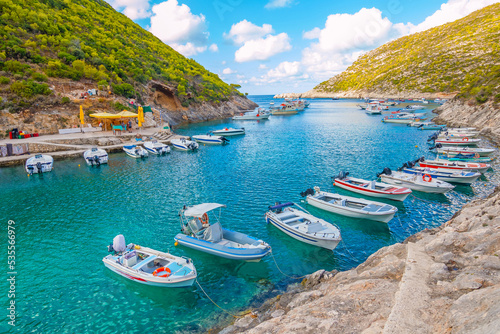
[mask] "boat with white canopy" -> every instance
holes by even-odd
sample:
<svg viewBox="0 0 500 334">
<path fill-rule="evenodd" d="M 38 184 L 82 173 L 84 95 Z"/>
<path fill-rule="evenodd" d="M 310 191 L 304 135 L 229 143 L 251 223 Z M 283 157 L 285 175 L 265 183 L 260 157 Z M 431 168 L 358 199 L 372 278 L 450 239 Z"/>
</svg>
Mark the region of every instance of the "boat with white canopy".
<svg viewBox="0 0 500 334">
<path fill-rule="evenodd" d="M 341 239 L 340 229 L 336 226 L 322 219 L 315 217 L 297 204 L 290 202 L 285 204 L 277 203 L 273 206 L 270 206 L 268 211 L 265 215 L 267 223 L 270 223 L 286 234 L 295 239 L 308 244 L 332 250 L 336 248 Z"/>
<path fill-rule="evenodd" d="M 26 161 L 25 166 L 25 168 L 26 172 L 30 175 L 37 173 L 41 174 L 43 173 L 52 171 L 53 167 L 53 160 L 52 156 L 43 154 L 37 154 L 33 157 L 31 157 Z"/>
<path fill-rule="evenodd" d="M 242 233 L 223 228 L 220 222 L 221 210 L 227 206 L 216 203 L 205 203 L 187 207 L 185 205 L 179 213 L 182 233 L 177 234 L 174 239 L 181 245 L 207 253 L 229 259 L 240 260 L 251 262 L 258 262 L 271 251 L 271 247 L 263 241 Z"/>
</svg>

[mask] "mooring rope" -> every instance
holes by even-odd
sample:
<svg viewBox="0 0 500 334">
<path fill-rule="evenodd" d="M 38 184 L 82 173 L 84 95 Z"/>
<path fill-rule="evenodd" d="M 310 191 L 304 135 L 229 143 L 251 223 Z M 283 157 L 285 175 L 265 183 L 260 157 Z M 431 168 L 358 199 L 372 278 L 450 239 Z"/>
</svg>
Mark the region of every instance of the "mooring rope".
<svg viewBox="0 0 500 334">
<path fill-rule="evenodd" d="M 196 282 L 199 287 L 208 299 L 216 306 L 224 312 L 230 315 L 235 318 L 242 318 L 246 315 L 250 313 L 252 313 L 252 311 L 249 311 L 245 313 L 240 315 L 236 315 L 226 310 L 218 305 L 207 293 L 200 284 L 196 278 Z"/>
<path fill-rule="evenodd" d="M 447 207 L 451 206 L 452 205 L 448 204 L 436 202 L 431 201 L 420 198 L 417 197 L 412 194 L 409 195 L 411 196 L 415 199 L 431 204 L 438 205 L 446 206 Z"/>
<path fill-rule="evenodd" d="M 347 252 L 347 253 L 351 258 L 352 259 L 356 262 L 359 262 L 359 258 L 358 260 L 350 251 L 347 247 L 343 239 L 341 239 L 341 242 L 343 246 Z"/>
<path fill-rule="evenodd" d="M 282 271 L 278 265 L 276 260 L 273 254 L 272 248 L 270 252 L 272 258 L 273 258 L 275 264 L 277 268 L 283 275 L 292 279 L 301 279 L 306 277 L 308 275 L 302 276 L 292 276 L 288 275 Z"/>
</svg>

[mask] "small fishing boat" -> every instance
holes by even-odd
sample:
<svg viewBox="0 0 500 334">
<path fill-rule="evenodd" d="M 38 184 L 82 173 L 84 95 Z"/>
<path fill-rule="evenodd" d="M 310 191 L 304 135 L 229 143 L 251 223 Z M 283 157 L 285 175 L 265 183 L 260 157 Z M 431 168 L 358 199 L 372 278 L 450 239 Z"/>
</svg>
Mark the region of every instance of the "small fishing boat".
<svg viewBox="0 0 500 334">
<path fill-rule="evenodd" d="M 123 149 L 128 156 L 135 158 L 144 158 L 148 157 L 148 153 L 143 147 L 134 145 L 125 145 L 127 146 L 123 146 Z"/>
<path fill-rule="evenodd" d="M 349 177 L 349 172 L 340 172 L 338 176 L 333 179 L 333 185 L 338 187 L 344 189 L 357 193 L 368 196 L 380 198 L 384 198 L 399 201 L 403 201 L 411 194 L 411 190 L 407 188 L 378 182 Z"/>
<path fill-rule="evenodd" d="M 126 245 L 124 235 L 118 235 L 113 239 L 113 243 L 108 246 L 108 251 L 112 253 L 103 258 L 103 262 L 106 267 L 118 274 L 133 281 L 147 285 L 162 287 L 188 287 L 193 285 L 197 277 L 197 273 L 194 265 L 191 259 L 184 257 L 175 256 L 171 254 L 158 251 L 153 249 L 132 244 Z"/>
<path fill-rule="evenodd" d="M 143 143 L 144 147 L 148 152 L 153 154 L 160 155 L 168 153 L 171 151 L 169 146 L 165 144 L 161 143 L 156 140 L 151 140 L 153 141 L 147 141 Z"/>
<path fill-rule="evenodd" d="M 174 148 L 184 151 L 194 151 L 198 149 L 199 148 L 199 144 L 197 142 L 182 138 L 171 139 L 171 144 L 172 144 Z"/>
<path fill-rule="evenodd" d="M 456 187 L 447 182 L 440 180 L 435 179 L 430 175 L 421 173 L 417 174 L 408 174 L 403 172 L 397 171 L 392 171 L 388 168 L 384 168 L 382 173 L 377 174 L 383 182 L 405 187 L 417 191 L 429 193 L 445 193 L 455 188 Z"/>
<path fill-rule="evenodd" d="M 213 135 L 210 133 L 206 135 L 198 135 L 192 136 L 192 139 L 199 143 L 207 144 L 224 145 L 229 143 L 228 139 L 222 136 Z"/>
<path fill-rule="evenodd" d="M 341 215 L 355 218 L 359 218 L 388 223 L 394 216 L 398 209 L 395 207 L 388 204 L 357 198 L 331 193 L 321 191 L 319 187 L 314 187 L 314 189 L 308 189 L 304 192 L 301 193 L 301 196 L 306 197 L 307 203 L 311 205 L 327 211 Z"/>
<path fill-rule="evenodd" d="M 432 122 L 424 122 L 416 127 L 419 130 L 440 130 L 444 128 L 446 126 L 444 125 L 439 125 Z"/>
<path fill-rule="evenodd" d="M 400 170 L 408 174 L 426 174 L 433 178 L 448 182 L 454 183 L 465 184 L 470 184 L 476 181 L 482 174 L 477 172 L 457 171 L 451 172 L 446 171 L 420 167 L 405 167 Z"/>
<path fill-rule="evenodd" d="M 493 148 L 482 148 L 462 147 L 444 146 L 438 143 L 434 146 L 428 149 L 430 150 L 434 150 L 441 154 L 446 153 L 451 157 L 455 155 L 462 154 L 462 155 L 473 154 L 476 158 L 483 157 L 487 157 L 494 153 L 497 150 Z"/>
<path fill-rule="evenodd" d="M 219 130 L 211 131 L 212 134 L 217 135 L 223 136 L 225 137 L 229 136 L 244 135 L 245 133 L 245 129 L 243 128 L 226 128 Z"/>
<path fill-rule="evenodd" d="M 231 118 L 234 120 L 268 120 L 271 115 L 271 113 L 263 108 L 259 108 L 257 111 L 245 113 L 240 113 L 240 115 L 237 115 Z"/>
<path fill-rule="evenodd" d="M 420 110 L 425 109 L 425 107 L 420 105 L 409 105 L 404 108 L 407 110 Z"/>
<path fill-rule="evenodd" d="M 385 116 L 382 120 L 382 122 L 387 123 L 391 123 L 408 124 L 413 122 L 417 122 L 425 119 L 425 117 L 421 117 L 413 114 L 405 113 L 400 113 L 396 114 L 392 114 L 388 116 Z"/>
<path fill-rule="evenodd" d="M 295 239 L 308 244 L 332 250 L 336 248 L 341 239 L 340 229 L 336 226 L 312 215 L 297 204 L 289 202 L 284 204 L 278 203 L 269 207 L 269 211 L 265 215 L 266 221 L 273 225 L 286 234 Z"/>
<path fill-rule="evenodd" d="M 492 161 L 493 160 L 489 157 L 480 157 L 478 153 L 456 154 L 452 154 L 452 155 L 445 153 L 441 154 L 438 154 L 437 159 L 439 159 L 449 161 L 459 161 L 463 162 L 482 163 L 487 163 Z"/>
<path fill-rule="evenodd" d="M 99 166 L 102 164 L 107 164 L 108 162 L 108 155 L 106 151 L 102 149 L 96 148 L 98 147 L 94 147 L 89 150 L 85 151 L 83 154 L 83 156 L 88 166 Z"/>
<path fill-rule="evenodd" d="M 214 255 L 229 259 L 240 260 L 251 262 L 258 262 L 271 251 L 271 247 L 265 242 L 242 233 L 229 230 L 222 227 L 220 221 L 221 208 L 225 207 L 225 205 L 214 203 L 206 203 L 183 208 L 179 213 L 182 233 L 176 234 L 175 241 L 184 246 Z M 213 211 L 220 209 L 218 215 Z M 213 215 L 209 220 L 209 213 Z"/>
<path fill-rule="evenodd" d="M 479 132 L 457 132 L 449 131 L 446 129 L 442 129 L 439 133 L 439 137 L 447 137 L 451 138 L 456 137 L 460 138 L 463 137 L 474 138 L 478 136 L 479 134 Z"/>
<path fill-rule="evenodd" d="M 464 133 L 473 132 L 477 132 L 477 129 L 474 127 L 468 127 L 464 128 L 448 128 L 448 131 L 455 132 L 466 132 Z"/>
<path fill-rule="evenodd" d="M 370 103 L 367 107 L 365 113 L 368 114 L 372 115 L 375 114 L 382 114 L 382 110 L 383 110 L 382 106 L 381 106 L 377 104 Z"/>
<path fill-rule="evenodd" d="M 483 163 L 471 163 L 465 162 L 444 160 L 440 159 L 432 160 L 425 160 L 423 157 L 419 162 L 420 167 L 450 171 L 461 170 L 475 171 L 476 172 L 483 173 L 491 167 L 491 165 Z"/>
<path fill-rule="evenodd" d="M 37 154 L 33 157 L 31 157 L 26 161 L 25 166 L 25 168 L 26 172 L 30 175 L 38 173 L 42 173 L 49 172 L 53 169 L 53 160 L 52 156 L 43 154 Z"/>
<path fill-rule="evenodd" d="M 435 144 L 440 144 L 450 146 L 467 146 L 469 145 L 474 146 L 478 144 L 478 143 L 482 140 L 477 138 L 459 137 L 439 137 L 434 140 Z"/>
</svg>

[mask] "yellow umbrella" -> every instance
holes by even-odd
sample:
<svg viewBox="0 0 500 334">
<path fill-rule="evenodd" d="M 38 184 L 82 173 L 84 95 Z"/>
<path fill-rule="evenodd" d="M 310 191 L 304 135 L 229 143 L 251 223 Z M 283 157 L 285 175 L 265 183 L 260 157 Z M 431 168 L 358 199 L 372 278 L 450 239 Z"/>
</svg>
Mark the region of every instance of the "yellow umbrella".
<svg viewBox="0 0 500 334">
<path fill-rule="evenodd" d="M 80 106 L 80 120 L 82 125 L 86 124 L 84 122 L 84 117 L 83 108 L 84 107 Z"/>
<path fill-rule="evenodd" d="M 122 118 L 138 118 L 139 116 L 138 114 L 125 110 L 123 110 L 123 111 L 115 115 L 119 115 Z"/>
<path fill-rule="evenodd" d="M 142 106 L 139 106 L 138 111 L 138 126 L 141 127 L 142 127 L 142 122 L 144 122 L 144 117 L 143 110 Z"/>
<path fill-rule="evenodd" d="M 106 119 L 117 119 L 122 117 L 120 115 L 112 114 L 106 112 L 102 112 L 100 113 L 96 113 L 88 115 L 90 116 L 90 117 Z"/>
</svg>

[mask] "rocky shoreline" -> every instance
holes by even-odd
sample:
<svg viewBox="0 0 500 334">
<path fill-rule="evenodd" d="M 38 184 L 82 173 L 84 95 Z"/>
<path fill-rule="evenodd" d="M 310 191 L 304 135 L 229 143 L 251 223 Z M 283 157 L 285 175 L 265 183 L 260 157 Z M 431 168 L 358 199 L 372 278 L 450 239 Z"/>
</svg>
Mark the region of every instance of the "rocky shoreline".
<svg viewBox="0 0 500 334">
<path fill-rule="evenodd" d="M 365 333 L 497 333 L 500 326 L 500 227 L 500 186 L 489 197 L 469 202 L 447 222 L 439 227 L 422 231 L 408 238 L 404 242 L 382 248 L 357 267 L 344 272 L 329 272 L 322 270 L 309 275 L 299 284 L 290 285 L 285 293 L 268 300 L 258 309 L 224 328 L 213 329 L 222 334 L 245 333 Z M 500 118 L 493 105 L 471 106 L 468 102 L 455 99 L 437 109 L 438 121 L 452 126 L 474 126 L 498 145 L 500 141 Z"/>
<path fill-rule="evenodd" d="M 293 99 L 298 98 L 344 98 L 359 99 L 368 97 L 372 98 L 389 99 L 398 99 L 402 98 L 409 99 L 417 99 L 424 98 L 429 100 L 433 100 L 437 98 L 444 99 L 450 99 L 455 97 L 457 93 L 432 93 L 410 92 L 400 92 L 374 91 L 357 90 L 353 91 L 335 92 L 328 92 L 318 91 L 314 89 L 303 93 L 284 93 L 275 95 L 274 98 L 289 98 Z"/>
</svg>

